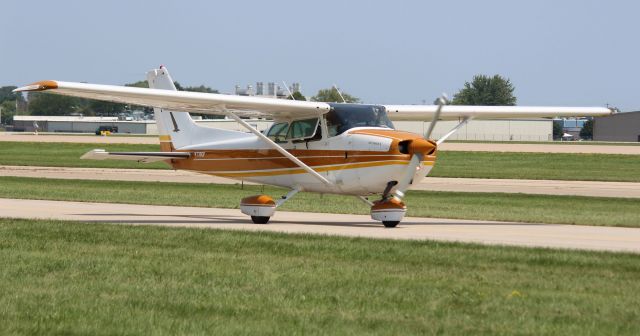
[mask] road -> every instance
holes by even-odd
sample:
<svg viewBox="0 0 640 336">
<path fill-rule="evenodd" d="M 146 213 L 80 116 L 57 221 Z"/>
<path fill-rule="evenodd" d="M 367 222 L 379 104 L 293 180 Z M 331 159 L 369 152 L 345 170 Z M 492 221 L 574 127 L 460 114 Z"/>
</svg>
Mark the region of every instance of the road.
<svg viewBox="0 0 640 336">
<path fill-rule="evenodd" d="M 406 218 L 397 228 L 387 229 L 367 216 L 359 215 L 277 212 L 268 225 L 252 224 L 247 216 L 242 215 L 238 209 L 227 209 L 96 203 L 5 199 L 0 199 L 0 213 L 2 217 L 70 220 L 94 223 L 114 223 L 132 225 L 146 225 L 256 231 L 267 231 L 287 233 L 313 234 L 392 239 L 452 241 L 499 245 L 559 248 L 604 251 L 619 251 L 640 253 L 640 228 L 628 228 L 498 222 L 467 220 L 423 218 Z"/>
<path fill-rule="evenodd" d="M 569 181 L 547 180 L 486 179 L 466 178 L 445 178 L 429 177 L 411 188 L 415 190 L 467 192 L 512 193 L 585 196 L 596 197 L 613 197 L 640 198 L 640 183 L 624 182 Z M 194 172 L 152 169 L 114 169 L 92 168 L 41 167 L 29 166 L 0 166 L 0 176 L 34 177 L 39 178 L 108 180 L 131 181 L 164 182 L 234 184 L 238 181 L 195 173 Z"/>
<path fill-rule="evenodd" d="M 579 153 L 640 155 L 640 146 L 598 145 L 577 145 L 555 144 L 547 144 L 542 142 L 539 144 L 531 144 L 485 143 L 450 143 L 440 144 L 439 149 L 445 151 L 479 151 L 502 152 L 536 152 L 559 153 Z M 27 133 L 8 133 L 0 132 L 0 141 L 48 142 L 94 143 L 99 144 L 103 143 L 114 144 L 158 144 L 158 140 L 156 137 L 116 136 L 44 135 L 35 135 Z"/>
</svg>

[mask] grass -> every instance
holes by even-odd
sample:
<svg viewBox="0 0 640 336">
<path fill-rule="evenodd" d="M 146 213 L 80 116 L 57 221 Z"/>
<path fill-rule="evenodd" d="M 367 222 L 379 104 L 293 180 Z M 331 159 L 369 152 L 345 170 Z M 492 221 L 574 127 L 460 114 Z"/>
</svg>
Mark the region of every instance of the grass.
<svg viewBox="0 0 640 336">
<path fill-rule="evenodd" d="M 599 181 L 615 181 L 640 182 L 640 155 L 588 154 L 542 153 L 521 153 L 445 151 L 439 152 L 436 164 L 430 176 L 447 177 L 478 178 L 517 179 L 572 180 Z"/>
<path fill-rule="evenodd" d="M 138 163 L 134 161 L 104 160 L 80 160 L 80 156 L 93 149 L 100 148 L 109 151 L 159 151 L 159 145 L 129 144 L 102 144 L 80 143 L 58 143 L 36 142 L 0 142 L 0 165 L 34 166 L 67 167 L 72 167 L 119 168 L 132 168 L 169 169 L 168 165 L 162 162 L 149 164 Z"/>
<path fill-rule="evenodd" d="M 110 334 L 404 334 L 460 334 L 637 335 L 640 325 L 640 266 L 638 255 L 487 246 L 451 243 L 381 240 L 280 234 L 73 223 L 69 222 L 0 219 L 0 334 Z"/>
<path fill-rule="evenodd" d="M 430 176 L 443 177 L 493 178 L 506 179 L 536 179 L 614 181 L 640 182 L 638 171 L 640 164 L 640 155 L 576 154 L 548 153 L 520 153 L 443 151 L 438 154 L 436 165 Z M 91 144 L 69 143 L 0 142 L 0 165 L 21 165 L 63 167 L 128 168 L 168 169 L 170 167 L 163 163 L 144 164 L 130 161 L 106 160 L 100 161 L 79 159 L 81 155 L 94 148 L 101 148 L 111 151 L 158 151 L 159 147 L 155 145 Z"/>
<path fill-rule="evenodd" d="M 640 227 L 640 199 L 513 194 L 496 194 L 478 193 L 410 191 L 405 200 L 408 207 L 407 216 L 510 221 L 612 226 Z M 240 199 L 247 196 L 264 193 L 276 197 L 286 194 L 286 190 L 274 187 L 229 185 L 109 181 L 67 180 L 9 177 L 0 177 L 0 197 L 11 198 L 123 203 L 207 207 L 238 208 Z M 359 200 L 352 196 L 322 195 L 301 192 L 279 209 L 283 211 L 321 212 L 326 213 L 369 214 L 369 208 Z"/>
</svg>

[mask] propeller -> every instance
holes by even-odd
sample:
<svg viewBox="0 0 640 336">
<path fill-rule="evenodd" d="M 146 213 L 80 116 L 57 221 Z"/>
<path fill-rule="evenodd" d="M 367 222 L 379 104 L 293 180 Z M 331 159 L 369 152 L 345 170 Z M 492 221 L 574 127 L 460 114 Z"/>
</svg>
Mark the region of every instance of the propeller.
<svg viewBox="0 0 640 336">
<path fill-rule="evenodd" d="M 399 180 L 394 192 L 394 196 L 400 199 L 404 198 L 405 193 L 412 181 L 415 174 L 423 160 L 425 154 L 433 151 L 438 146 L 435 142 L 429 139 L 440 116 L 443 107 L 447 102 L 447 96 L 444 94 L 437 99 L 438 106 L 427 131 L 425 134 L 425 138 L 421 139 L 413 139 L 408 145 L 408 151 L 412 156 L 407 168 L 405 175 Z"/>
</svg>

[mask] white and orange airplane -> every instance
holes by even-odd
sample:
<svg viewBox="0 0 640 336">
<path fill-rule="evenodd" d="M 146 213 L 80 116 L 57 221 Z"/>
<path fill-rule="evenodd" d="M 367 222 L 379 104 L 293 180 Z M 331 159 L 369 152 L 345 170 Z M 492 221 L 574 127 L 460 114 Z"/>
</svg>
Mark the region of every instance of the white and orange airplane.
<svg viewBox="0 0 640 336">
<path fill-rule="evenodd" d="M 300 191 L 358 196 L 371 207 L 371 217 L 389 227 L 395 227 L 405 215 L 406 207 L 402 200 L 410 187 L 428 175 L 436 161 L 437 147 L 471 119 L 487 119 L 574 116 L 598 116 L 612 114 L 610 109 L 597 107 L 462 106 L 446 105 L 442 97 L 439 105 L 377 105 L 311 102 L 259 97 L 177 91 L 168 70 L 162 66 L 147 73 L 149 88 L 141 88 L 55 81 L 42 81 L 16 89 L 15 92 L 42 91 L 71 96 L 154 107 L 158 128 L 161 152 L 108 152 L 98 149 L 86 153 L 82 159 L 114 159 L 144 162 L 165 161 L 174 168 L 287 188 L 291 191 L 277 200 L 264 194 L 241 199 L 240 206 L 242 213 L 251 216 L 254 223 L 267 223 L 276 209 Z M 223 114 L 245 127 L 249 132 L 233 131 L 199 126 L 191 119 L 189 112 L 204 114 Z M 391 120 L 416 121 L 431 121 L 428 131 L 423 135 L 395 130 Z M 460 120 L 459 124 L 437 141 L 429 139 L 437 120 Z M 272 126 L 263 134 L 241 118 L 261 117 L 273 120 Z M 378 195 L 379 199 L 371 203 L 368 197 Z"/>
</svg>

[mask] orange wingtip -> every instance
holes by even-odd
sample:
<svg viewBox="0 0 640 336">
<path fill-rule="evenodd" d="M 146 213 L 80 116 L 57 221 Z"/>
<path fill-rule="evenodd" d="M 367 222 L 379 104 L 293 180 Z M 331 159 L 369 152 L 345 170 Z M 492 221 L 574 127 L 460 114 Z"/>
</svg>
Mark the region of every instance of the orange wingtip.
<svg viewBox="0 0 640 336">
<path fill-rule="evenodd" d="M 57 82 L 50 80 L 44 80 L 46 81 L 41 81 L 33 83 L 29 85 L 15 89 L 13 92 L 26 92 L 41 91 L 53 89 L 57 89 L 59 87 L 58 86 Z"/>
</svg>

